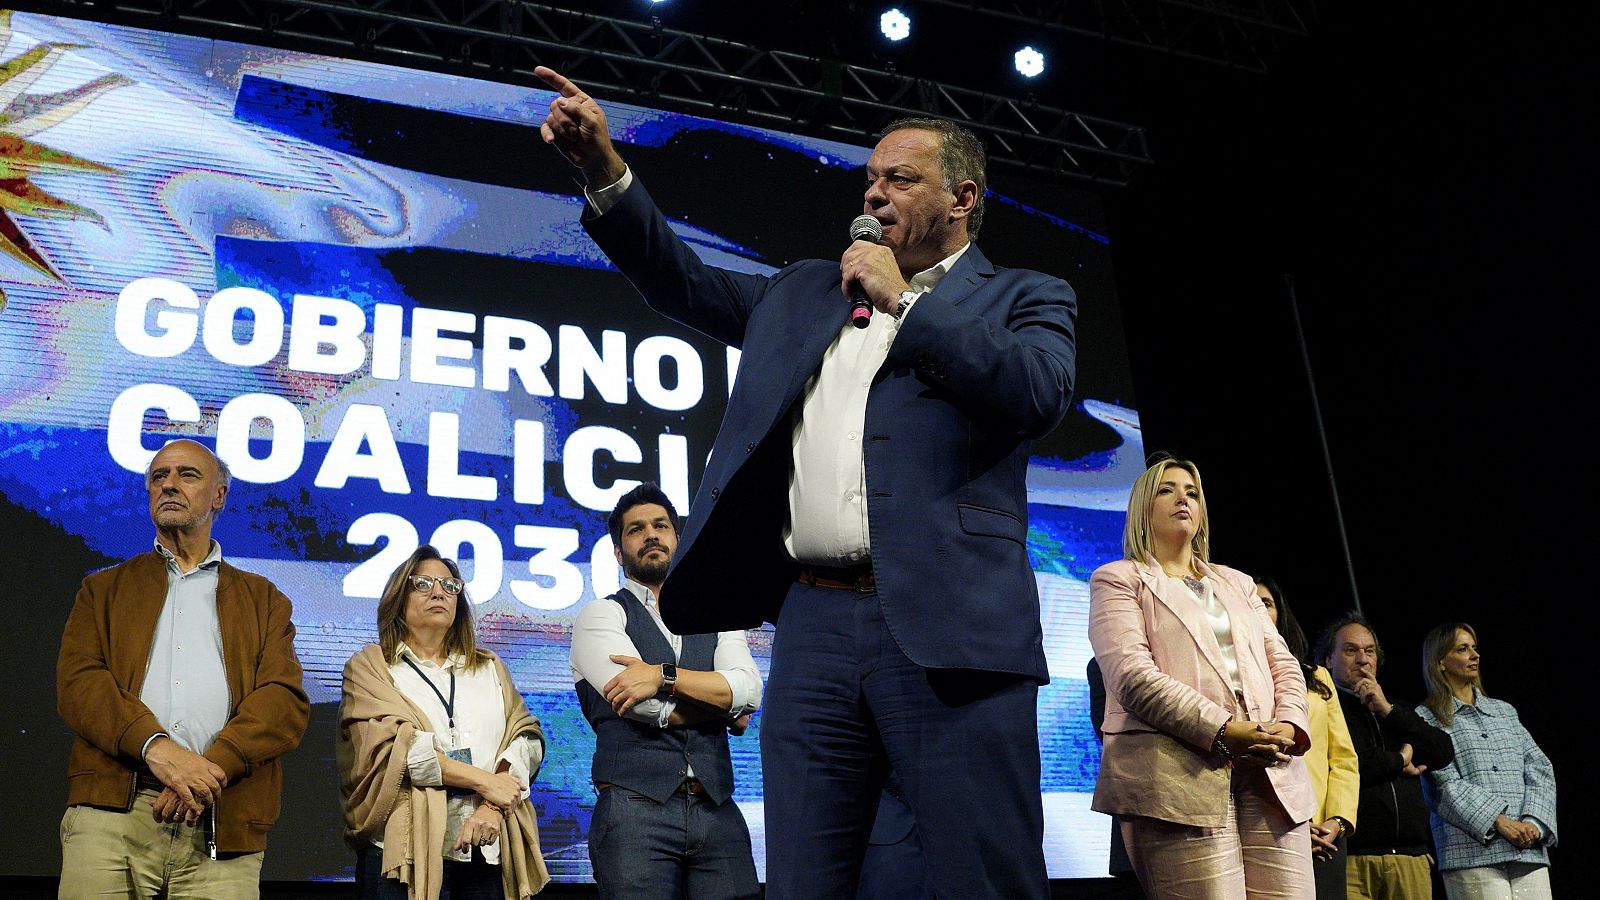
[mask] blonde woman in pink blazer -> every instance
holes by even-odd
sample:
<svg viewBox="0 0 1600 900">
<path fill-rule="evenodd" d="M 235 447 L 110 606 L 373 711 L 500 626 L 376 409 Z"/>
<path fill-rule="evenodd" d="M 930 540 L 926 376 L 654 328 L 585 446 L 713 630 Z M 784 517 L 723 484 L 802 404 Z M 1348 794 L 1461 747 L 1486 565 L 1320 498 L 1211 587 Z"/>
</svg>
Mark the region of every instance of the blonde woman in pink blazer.
<svg viewBox="0 0 1600 900">
<path fill-rule="evenodd" d="M 1133 485 L 1124 537 L 1125 559 L 1099 567 L 1091 581 L 1090 637 L 1108 692 L 1101 766 L 1092 809 L 1117 816 L 1138 880 L 1150 898 L 1314 898 L 1309 821 L 1319 810 L 1301 756 L 1310 747 L 1306 687 L 1300 666 L 1270 622 L 1249 575 L 1209 563 L 1209 528 L 1199 472 L 1193 463 L 1165 457 L 1154 463 Z"/>
</svg>

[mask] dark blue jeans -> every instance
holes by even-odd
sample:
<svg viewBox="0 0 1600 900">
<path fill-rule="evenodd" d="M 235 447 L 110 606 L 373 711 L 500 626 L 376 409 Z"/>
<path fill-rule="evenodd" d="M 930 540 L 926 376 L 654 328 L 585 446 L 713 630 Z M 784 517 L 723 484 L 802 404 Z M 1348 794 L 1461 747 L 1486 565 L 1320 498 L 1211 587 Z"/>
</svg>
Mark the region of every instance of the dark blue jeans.
<svg viewBox="0 0 1600 900">
<path fill-rule="evenodd" d="M 1049 886 L 1042 850 L 1043 826 L 1035 682 L 1021 676 L 980 671 L 924 669 L 905 656 L 889 629 L 877 595 L 797 584 L 789 592 L 777 624 L 762 718 L 761 743 L 764 775 L 768 900 L 836 900 L 855 896 L 880 791 L 890 767 L 915 819 L 921 852 L 939 896 L 976 900 L 987 898 L 1048 898 Z"/>
<path fill-rule="evenodd" d="M 590 824 L 588 848 L 600 897 L 621 900 L 743 900 L 760 897 L 748 828 L 736 804 L 731 800 L 719 806 L 703 795 L 675 794 L 662 804 L 616 785 L 600 791 Z"/>
<path fill-rule="evenodd" d="M 501 871 L 498 865 L 492 865 L 484 861 L 480 853 L 474 849 L 473 858 L 469 863 L 445 859 L 440 900 L 504 900 Z M 382 873 L 382 848 L 367 844 L 357 852 L 356 881 L 359 900 L 408 900 L 408 886 L 400 881 L 384 877 Z"/>
</svg>

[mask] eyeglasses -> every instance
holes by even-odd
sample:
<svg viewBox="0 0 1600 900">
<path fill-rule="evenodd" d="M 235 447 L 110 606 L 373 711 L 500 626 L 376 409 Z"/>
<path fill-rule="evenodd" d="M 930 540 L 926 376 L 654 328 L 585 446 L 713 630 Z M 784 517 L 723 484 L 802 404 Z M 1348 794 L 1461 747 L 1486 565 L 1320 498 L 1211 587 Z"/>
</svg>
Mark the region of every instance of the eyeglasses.
<svg viewBox="0 0 1600 900">
<path fill-rule="evenodd" d="M 410 581 L 415 589 L 420 592 L 431 592 L 436 584 L 441 584 L 446 593 L 453 595 L 459 595 L 464 588 L 464 584 L 461 580 L 451 577 L 440 579 L 429 576 L 411 576 Z"/>
</svg>

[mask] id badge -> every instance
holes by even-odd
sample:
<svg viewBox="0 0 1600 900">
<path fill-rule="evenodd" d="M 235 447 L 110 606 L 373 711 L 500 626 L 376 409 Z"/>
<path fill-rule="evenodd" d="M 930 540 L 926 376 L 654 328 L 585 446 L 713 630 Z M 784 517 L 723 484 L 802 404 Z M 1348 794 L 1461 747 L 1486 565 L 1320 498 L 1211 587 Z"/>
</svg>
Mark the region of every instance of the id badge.
<svg viewBox="0 0 1600 900">
<path fill-rule="evenodd" d="M 472 766 L 472 752 L 470 746 L 443 751 L 449 759 Z M 469 796 L 474 792 L 468 788 L 446 787 L 447 796 L 454 797 Z"/>
</svg>

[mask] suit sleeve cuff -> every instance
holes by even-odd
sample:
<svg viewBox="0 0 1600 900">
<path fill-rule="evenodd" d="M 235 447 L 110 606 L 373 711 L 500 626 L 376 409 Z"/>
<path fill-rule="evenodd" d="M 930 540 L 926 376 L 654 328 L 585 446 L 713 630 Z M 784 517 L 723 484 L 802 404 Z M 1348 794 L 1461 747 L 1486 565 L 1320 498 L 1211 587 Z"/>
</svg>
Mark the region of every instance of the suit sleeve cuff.
<svg viewBox="0 0 1600 900">
<path fill-rule="evenodd" d="M 1290 722 L 1295 731 L 1295 743 L 1289 750 L 1290 755 L 1301 756 L 1305 754 L 1311 747 L 1311 739 L 1307 731 L 1298 724 Z"/>
<path fill-rule="evenodd" d="M 585 187 L 584 192 L 586 199 L 594 210 L 596 216 L 604 215 L 607 211 L 614 207 L 634 181 L 630 168 L 625 168 L 623 175 L 613 184 L 593 190 Z"/>
</svg>

